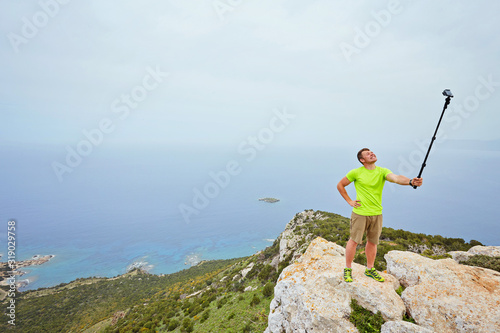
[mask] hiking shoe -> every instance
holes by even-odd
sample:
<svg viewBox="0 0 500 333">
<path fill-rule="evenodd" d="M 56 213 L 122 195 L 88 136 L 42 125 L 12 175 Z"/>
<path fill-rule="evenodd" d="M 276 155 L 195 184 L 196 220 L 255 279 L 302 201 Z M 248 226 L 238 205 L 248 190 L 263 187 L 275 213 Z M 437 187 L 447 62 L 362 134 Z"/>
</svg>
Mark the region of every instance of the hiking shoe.
<svg viewBox="0 0 500 333">
<path fill-rule="evenodd" d="M 352 268 L 345 268 L 344 271 L 344 281 L 347 282 L 353 282 L 352 275 Z"/>
<path fill-rule="evenodd" d="M 365 271 L 365 275 L 372 278 L 376 280 L 376 281 L 383 282 L 386 280 L 381 276 L 379 274 L 375 269 L 376 268 L 371 268 L 373 269 L 366 269 Z"/>
</svg>

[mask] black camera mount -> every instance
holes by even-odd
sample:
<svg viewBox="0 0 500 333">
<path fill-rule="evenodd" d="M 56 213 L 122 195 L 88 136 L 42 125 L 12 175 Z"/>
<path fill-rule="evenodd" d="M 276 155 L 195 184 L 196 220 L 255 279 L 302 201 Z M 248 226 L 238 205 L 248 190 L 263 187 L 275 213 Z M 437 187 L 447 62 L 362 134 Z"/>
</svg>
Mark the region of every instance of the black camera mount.
<svg viewBox="0 0 500 333">
<path fill-rule="evenodd" d="M 445 89 L 442 93 L 446 97 L 444 106 L 438 123 L 436 129 L 432 138 L 427 152 L 418 175 L 417 178 L 421 178 L 421 176 L 426 165 L 427 159 L 428 157 L 433 144 L 436 139 L 436 135 L 441 122 L 444 115 L 445 111 L 450 103 L 452 97 L 453 98 L 454 97 L 450 90 L 449 89 Z M 412 186 L 415 190 L 418 186 Z"/>
</svg>

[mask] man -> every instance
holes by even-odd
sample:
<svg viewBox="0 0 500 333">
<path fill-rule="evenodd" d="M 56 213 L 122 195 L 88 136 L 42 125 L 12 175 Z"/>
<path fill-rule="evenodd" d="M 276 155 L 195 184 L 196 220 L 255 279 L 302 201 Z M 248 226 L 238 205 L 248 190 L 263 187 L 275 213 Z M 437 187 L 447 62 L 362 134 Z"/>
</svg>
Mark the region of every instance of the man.
<svg viewBox="0 0 500 333">
<path fill-rule="evenodd" d="M 388 169 L 376 166 L 377 158 L 375 154 L 367 148 L 363 148 L 358 152 L 357 157 L 359 161 L 363 166 L 349 171 L 345 177 L 338 183 L 337 188 L 341 195 L 353 209 L 351 217 L 350 228 L 350 238 L 346 246 L 346 267 L 344 270 L 344 280 L 347 282 L 353 282 L 351 265 L 355 255 L 357 244 L 361 243 L 365 232 L 367 236 L 367 240 L 365 248 L 365 252 L 367 259 L 367 268 L 364 274 L 380 282 L 384 282 L 384 278 L 374 269 L 374 263 L 377 251 L 377 247 L 382 229 L 382 192 L 386 180 L 400 185 L 421 186 L 423 181 L 422 178 L 416 178 L 410 179 L 401 175 L 395 175 Z M 345 187 L 354 181 L 355 188 L 356 190 L 356 200 L 352 200 L 347 193 Z"/>
</svg>

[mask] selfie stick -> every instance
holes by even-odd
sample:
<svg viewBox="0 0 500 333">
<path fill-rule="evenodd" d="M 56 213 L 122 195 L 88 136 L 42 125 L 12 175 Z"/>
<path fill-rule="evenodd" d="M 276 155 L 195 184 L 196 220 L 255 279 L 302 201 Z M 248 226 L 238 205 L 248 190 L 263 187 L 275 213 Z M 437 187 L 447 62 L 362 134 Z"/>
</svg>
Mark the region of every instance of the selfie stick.
<svg viewBox="0 0 500 333">
<path fill-rule="evenodd" d="M 449 89 L 446 89 L 441 93 L 445 96 L 447 96 L 445 102 L 442 113 L 431 141 L 427 152 L 418 175 L 417 178 L 421 178 L 421 176 L 426 165 L 426 162 L 433 144 L 436 138 L 436 135 L 446 109 L 450 102 L 453 95 Z M 413 188 L 417 190 L 417 186 L 414 185 Z"/>
</svg>

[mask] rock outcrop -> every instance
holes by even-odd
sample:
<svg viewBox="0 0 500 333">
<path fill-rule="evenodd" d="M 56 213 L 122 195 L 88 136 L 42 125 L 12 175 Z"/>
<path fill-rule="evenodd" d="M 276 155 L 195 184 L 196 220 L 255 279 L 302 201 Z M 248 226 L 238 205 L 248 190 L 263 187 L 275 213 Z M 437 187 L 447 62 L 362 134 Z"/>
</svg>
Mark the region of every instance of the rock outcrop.
<svg viewBox="0 0 500 333">
<path fill-rule="evenodd" d="M 473 255 L 483 255 L 487 256 L 496 257 L 500 256 L 500 246 L 484 246 L 478 245 L 469 249 L 467 252 Z"/>
<path fill-rule="evenodd" d="M 271 303 L 266 333 L 277 332 L 359 332 L 349 320 L 352 299 L 356 300 L 358 304 L 374 313 L 380 312 L 386 322 L 382 327 L 382 332 L 444 332 L 497 332 L 500 327 L 500 274 L 496 271 L 475 267 L 460 265 L 451 259 L 433 260 L 412 252 L 392 251 L 385 255 L 388 266 L 388 272 L 380 272 L 386 281 L 381 283 L 364 276 L 364 266 L 353 263 L 353 283 L 343 282 L 343 268 L 345 267 L 344 248 L 319 237 L 311 242 L 306 251 L 301 257 L 282 271 L 274 290 L 274 298 Z M 405 312 L 409 313 L 417 324 L 402 321 Z M 400 284 L 406 287 L 401 297 L 396 292 Z"/>
<path fill-rule="evenodd" d="M 12 275 L 17 276 L 23 276 L 26 272 L 21 270 L 21 268 L 40 265 L 44 264 L 50 261 L 56 255 L 34 255 L 31 259 L 20 261 L 16 261 L 15 264 L 11 267 L 8 262 L 0 262 L 0 286 L 9 286 L 9 280 Z M 29 279 L 21 280 L 18 279 L 16 285 L 17 288 L 22 288 L 29 284 Z"/>
<path fill-rule="evenodd" d="M 500 332 L 500 273 L 483 268 L 461 265 L 451 259 L 433 260 L 411 252 L 391 251 L 385 255 L 388 272 L 396 277 L 406 288 L 402 294 L 402 298 L 408 311 L 417 323 L 422 326 L 437 332 Z"/>
<path fill-rule="evenodd" d="M 240 275 L 241 273 L 242 278 L 245 278 L 247 274 L 251 271 L 254 266 L 254 262 L 251 262 L 247 267 L 242 270 L 241 269 Z"/>
<path fill-rule="evenodd" d="M 381 328 L 381 333 L 433 333 L 433 331 L 409 322 L 403 321 L 391 321 L 384 323 Z"/>
<path fill-rule="evenodd" d="M 319 212 L 309 211 L 303 211 L 303 212 L 296 214 L 294 218 L 286 225 L 285 229 L 280 236 L 280 244 L 279 261 L 283 262 L 288 256 L 292 256 L 292 260 L 299 258 L 307 246 L 307 244 L 312 238 L 312 234 L 304 235 L 296 232 L 296 228 L 301 226 L 313 220 L 319 220 L 324 219 Z"/>
<path fill-rule="evenodd" d="M 364 276 L 364 267 L 353 263 L 353 272 L 354 282 L 350 283 L 343 282 L 343 268 L 345 267 L 344 248 L 319 237 L 312 241 L 307 250 L 296 263 L 289 266 L 282 271 L 275 288 L 275 296 L 271 303 L 267 332 L 357 332 L 356 328 L 348 319 L 351 312 L 351 299 L 356 299 L 360 305 L 373 312 L 380 311 L 385 320 L 401 320 L 405 310 L 404 303 L 395 291 L 399 286 L 399 282 L 390 275 L 382 273 L 387 283 L 381 283 Z"/>
<path fill-rule="evenodd" d="M 483 246 L 479 245 L 471 248 L 466 252 L 464 251 L 452 251 L 448 252 L 452 257 L 455 261 L 459 262 L 466 261 L 471 257 L 478 255 L 483 255 L 493 257 L 500 257 L 500 246 Z"/>
</svg>

